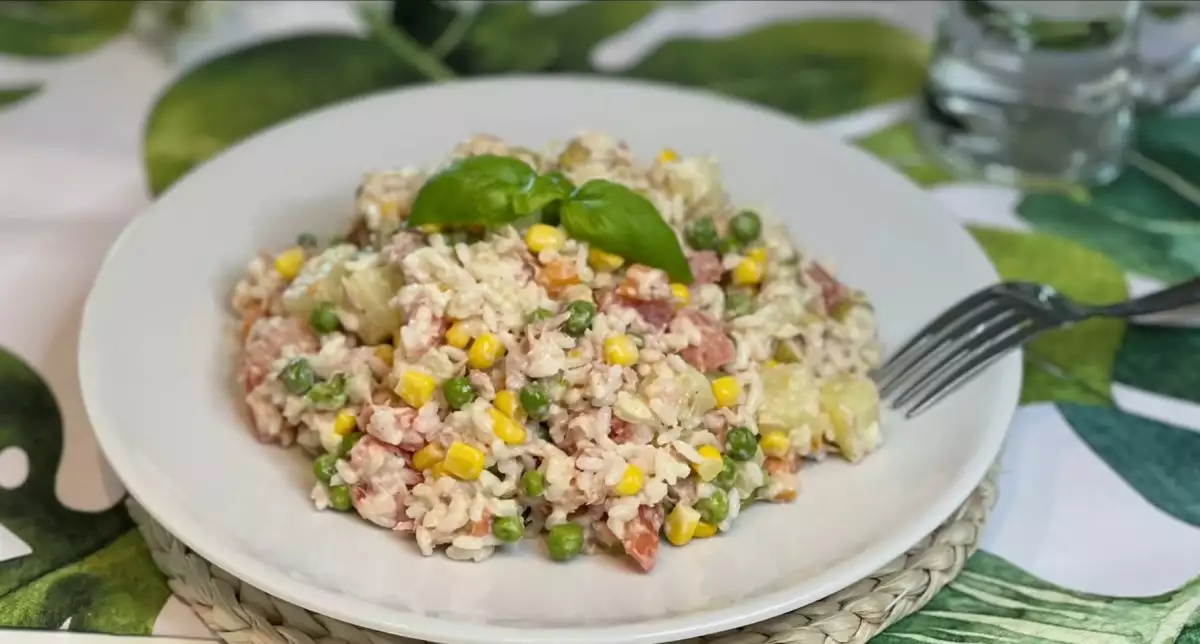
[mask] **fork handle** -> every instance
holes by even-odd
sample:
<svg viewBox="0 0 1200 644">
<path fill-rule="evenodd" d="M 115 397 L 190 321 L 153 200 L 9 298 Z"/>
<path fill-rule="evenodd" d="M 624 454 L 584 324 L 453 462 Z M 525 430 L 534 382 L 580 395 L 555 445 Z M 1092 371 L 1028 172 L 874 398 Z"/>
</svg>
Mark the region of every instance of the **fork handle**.
<svg viewBox="0 0 1200 644">
<path fill-rule="evenodd" d="M 1098 311 L 1103 315 L 1125 318 L 1167 312 L 1200 303 L 1200 277 L 1198 277 L 1142 297 L 1103 307 Z"/>
</svg>

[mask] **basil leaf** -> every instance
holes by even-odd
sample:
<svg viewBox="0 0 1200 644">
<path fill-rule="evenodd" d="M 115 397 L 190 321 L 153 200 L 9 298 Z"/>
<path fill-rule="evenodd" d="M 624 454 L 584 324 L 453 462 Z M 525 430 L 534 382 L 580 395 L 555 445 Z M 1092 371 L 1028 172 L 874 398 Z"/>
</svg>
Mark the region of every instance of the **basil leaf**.
<svg viewBox="0 0 1200 644">
<path fill-rule="evenodd" d="M 572 193 L 561 207 L 562 225 L 570 236 L 584 241 L 604 251 L 622 256 L 627 260 L 663 270 L 675 282 L 690 283 L 694 281 L 689 265 L 674 231 L 663 219 L 653 204 L 644 197 L 617 183 L 598 179 L 589 181 Z"/>
<path fill-rule="evenodd" d="M 518 219 L 522 214 L 514 211 L 513 202 L 515 196 L 535 183 L 536 173 L 529 165 L 516 158 L 490 155 L 479 155 L 456 161 L 428 180 L 417 194 L 407 223 L 410 227 L 428 224 L 499 226 Z"/>
<path fill-rule="evenodd" d="M 521 216 L 531 214 L 566 198 L 574 188 L 566 178 L 556 172 L 544 175 L 538 176 L 513 197 L 513 210 Z"/>
</svg>

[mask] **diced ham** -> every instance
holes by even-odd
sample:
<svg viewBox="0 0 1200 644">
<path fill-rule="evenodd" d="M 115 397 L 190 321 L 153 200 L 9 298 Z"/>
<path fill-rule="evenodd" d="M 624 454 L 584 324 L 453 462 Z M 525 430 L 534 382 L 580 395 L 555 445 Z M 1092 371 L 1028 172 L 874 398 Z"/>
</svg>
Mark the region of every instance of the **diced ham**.
<svg viewBox="0 0 1200 644">
<path fill-rule="evenodd" d="M 726 334 L 723 324 L 705 312 L 689 310 L 686 314 L 702 336 L 699 345 L 686 347 L 679 353 L 683 359 L 701 372 L 710 373 L 734 361 L 736 354 L 736 348 L 731 338 Z"/>
<path fill-rule="evenodd" d="M 635 432 L 633 425 L 626 421 L 619 418 L 613 417 L 610 426 L 609 437 L 614 443 L 621 444 L 627 443 L 633 440 Z"/>
<path fill-rule="evenodd" d="M 662 330 L 675 317 L 675 309 L 672 302 L 659 300 L 641 300 L 621 298 L 623 305 L 633 309 L 638 312 L 646 323 L 656 329 Z"/>
<path fill-rule="evenodd" d="M 476 537 L 483 537 L 491 533 L 492 517 L 490 511 L 485 509 L 480 521 L 471 523 L 468 535 Z"/>
<path fill-rule="evenodd" d="M 619 295 L 633 299 L 652 300 L 656 299 L 669 300 L 671 296 L 667 274 L 663 271 L 639 264 L 633 264 L 626 270 L 625 277 L 616 290 Z"/>
<path fill-rule="evenodd" d="M 807 274 L 819 287 L 826 312 L 833 312 L 848 295 L 847 288 L 835 278 L 818 263 L 813 262 L 806 269 Z"/>
<path fill-rule="evenodd" d="M 707 250 L 692 252 L 687 259 L 694 279 L 696 285 L 714 283 L 720 280 L 723 270 L 722 264 L 719 255 L 714 251 Z"/>
<path fill-rule="evenodd" d="M 407 451 L 419 450 L 424 444 L 424 439 L 414 428 L 418 415 L 418 410 L 410 407 L 394 407 L 386 405 L 371 405 L 364 408 L 359 417 L 359 425 L 366 428 L 366 433 L 384 443 L 396 446 Z"/>
<path fill-rule="evenodd" d="M 264 381 L 271 369 L 272 365 L 282 354 L 285 347 L 293 346 L 300 353 L 313 353 L 320 347 L 319 342 L 304 320 L 293 317 L 262 317 L 253 322 L 244 344 L 241 380 L 244 389 L 248 394 Z"/>
<path fill-rule="evenodd" d="M 639 508 L 638 515 L 626 525 L 622 541 L 622 545 L 627 555 L 631 557 L 641 570 L 645 572 L 651 571 L 655 564 L 660 541 L 659 534 L 664 518 L 663 509 L 659 506 L 643 506 Z"/>
<path fill-rule="evenodd" d="M 603 312 L 611 312 L 618 308 L 628 308 L 636 311 L 649 326 L 659 330 L 663 329 L 674 317 L 676 312 L 673 302 L 666 300 L 650 300 L 640 299 L 619 294 L 620 288 L 616 291 L 610 290 L 602 290 L 595 293 L 598 309 Z"/>
<path fill-rule="evenodd" d="M 397 447 L 389 445 L 371 436 L 365 436 L 355 444 L 348 457 L 345 470 L 339 469 L 339 473 L 344 473 L 347 483 L 352 484 L 352 501 L 357 511 L 366 519 L 386 528 L 396 528 L 398 523 L 404 519 L 405 502 L 408 496 L 410 487 L 420 482 L 423 477 L 409 466 L 408 456 Z"/>
<path fill-rule="evenodd" d="M 270 385 L 263 385 L 258 387 L 247 396 L 245 401 L 251 416 L 256 438 L 265 443 L 278 443 L 285 446 L 291 445 L 295 438 L 295 428 L 285 424 L 284 419 L 281 412 L 271 399 L 271 395 L 269 389 Z"/>
</svg>

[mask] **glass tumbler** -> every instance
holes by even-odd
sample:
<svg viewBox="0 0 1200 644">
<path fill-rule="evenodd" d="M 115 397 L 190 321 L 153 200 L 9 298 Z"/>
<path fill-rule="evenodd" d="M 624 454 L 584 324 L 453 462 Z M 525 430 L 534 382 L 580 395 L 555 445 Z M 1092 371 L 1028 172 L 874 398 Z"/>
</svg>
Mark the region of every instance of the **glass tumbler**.
<svg viewBox="0 0 1200 644">
<path fill-rule="evenodd" d="M 1149 3 L 1138 0 L 948 0 L 942 8 L 930 67 L 917 109 L 916 134 L 923 145 L 956 171 L 1003 183 L 1062 182 L 1096 185 L 1108 182 L 1118 175 L 1131 142 L 1135 107 L 1161 107 L 1184 99 L 1200 80 L 1200 10 L 1200 2 Z"/>
</svg>

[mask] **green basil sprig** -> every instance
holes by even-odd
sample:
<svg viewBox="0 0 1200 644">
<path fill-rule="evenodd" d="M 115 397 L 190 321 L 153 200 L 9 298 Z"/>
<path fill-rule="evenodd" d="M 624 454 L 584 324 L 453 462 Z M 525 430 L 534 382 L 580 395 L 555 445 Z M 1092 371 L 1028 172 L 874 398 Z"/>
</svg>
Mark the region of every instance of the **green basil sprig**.
<svg viewBox="0 0 1200 644">
<path fill-rule="evenodd" d="M 416 196 L 408 222 L 411 227 L 429 224 L 498 226 L 514 221 L 527 213 L 515 212 L 514 205 L 518 194 L 529 194 L 535 190 L 537 174 L 529 165 L 516 158 L 490 155 L 480 155 L 461 159 L 451 164 L 427 181 Z M 532 203 L 532 198 L 527 196 L 524 201 Z"/>
<path fill-rule="evenodd" d="M 568 234 L 604 251 L 618 255 L 632 261 L 663 270 L 675 282 L 690 283 L 694 280 L 687 260 L 674 232 L 649 200 L 624 186 L 610 181 L 596 179 L 587 182 L 574 191 L 561 206 L 561 221 Z"/>
<path fill-rule="evenodd" d="M 694 278 L 676 235 L 649 200 L 620 184 L 600 179 L 592 180 L 575 189 L 560 172 L 538 175 L 529 165 L 515 158 L 489 155 L 480 155 L 456 161 L 427 181 L 416 197 L 408 222 L 409 227 L 428 224 L 502 226 L 538 211 L 557 211 L 568 234 L 606 252 L 620 255 L 627 260 L 663 270 L 674 282 L 691 283 Z"/>
</svg>

